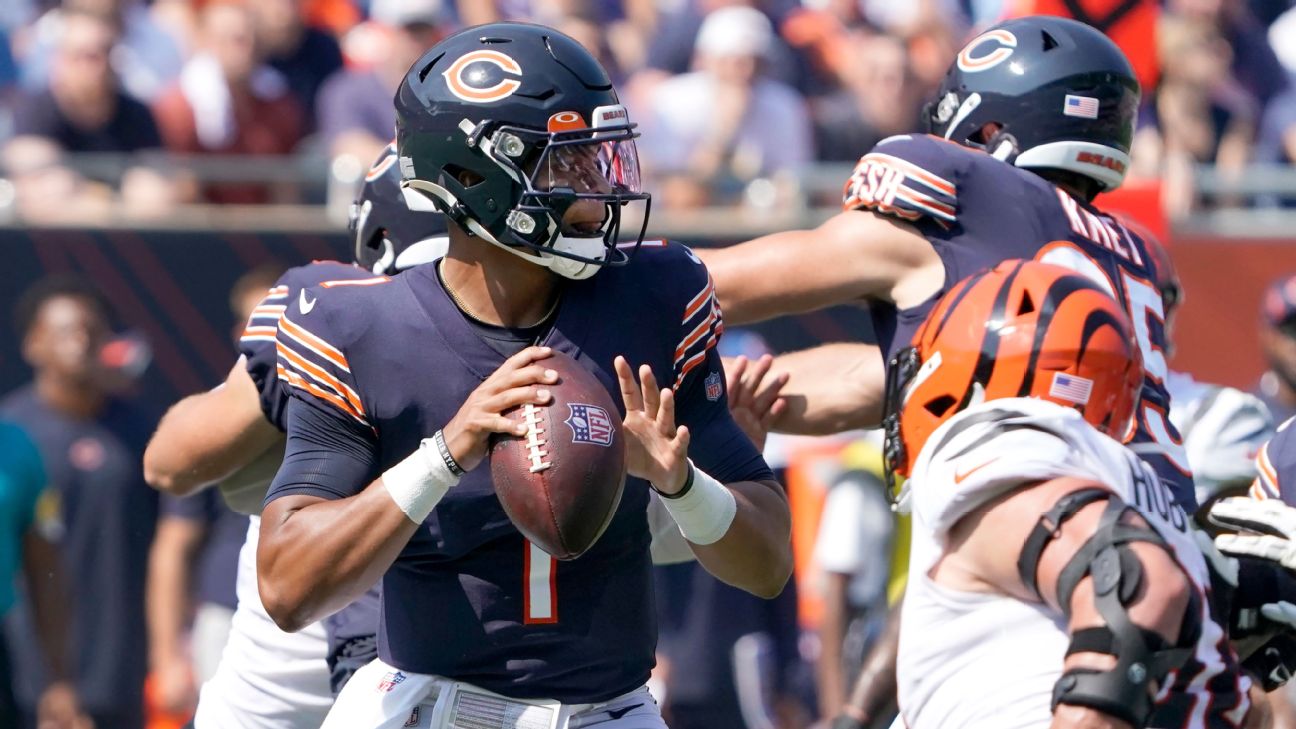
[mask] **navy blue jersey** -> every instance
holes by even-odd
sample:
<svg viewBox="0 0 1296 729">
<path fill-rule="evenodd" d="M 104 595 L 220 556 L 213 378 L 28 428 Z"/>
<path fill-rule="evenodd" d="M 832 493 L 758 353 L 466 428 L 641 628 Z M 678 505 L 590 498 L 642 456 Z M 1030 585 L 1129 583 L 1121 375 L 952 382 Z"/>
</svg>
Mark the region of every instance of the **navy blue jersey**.
<svg viewBox="0 0 1296 729">
<path fill-rule="evenodd" d="M 275 283 L 252 313 L 240 338 L 239 345 L 240 354 L 244 357 L 247 370 L 259 391 L 262 410 L 267 420 L 281 430 L 285 430 L 284 411 L 288 398 L 288 387 L 278 376 L 275 337 L 280 317 L 288 306 L 298 301 L 306 288 L 328 282 L 372 278 L 373 274 L 354 265 L 333 261 L 314 261 L 308 264 L 289 269 Z"/>
<path fill-rule="evenodd" d="M 884 302 L 872 302 L 870 308 L 879 342 L 887 359 L 907 345 L 937 300 L 957 281 L 1008 259 L 1033 259 L 1077 269 L 1103 284 L 1131 314 L 1146 374 L 1131 448 L 1153 465 L 1189 513 L 1196 507 L 1191 472 L 1179 434 L 1168 419 L 1170 397 L 1164 385 L 1166 375 L 1164 315 L 1146 246 L 1137 233 L 1085 202 L 1075 198 L 1034 173 L 1010 165 L 979 151 L 928 135 L 899 135 L 882 141 L 860 160 L 844 191 L 844 208 L 869 210 L 895 217 L 914 226 L 932 245 L 945 266 L 945 285 L 920 306 L 902 310 Z"/>
<path fill-rule="evenodd" d="M 380 657 L 399 668 L 466 681 L 507 696 L 581 703 L 606 700 L 644 684 L 653 664 L 656 630 L 652 600 L 646 482 L 629 478 L 618 511 L 600 540 L 581 558 L 560 563 L 526 541 L 508 519 L 494 492 L 488 467 L 482 466 L 464 476 L 436 507 L 384 577 L 379 638 Z M 266 501 L 294 493 L 336 499 L 355 495 L 452 418 L 469 396 L 506 358 L 483 339 L 450 299 L 431 265 L 388 279 L 384 277 L 307 290 L 308 307 L 290 306 L 279 323 L 280 366 L 294 390 L 288 408 L 288 453 Z M 587 281 L 565 281 L 553 326 L 540 342 L 577 359 L 612 392 L 619 392 L 612 361 L 622 354 L 635 366 L 648 363 L 661 383 L 671 383 L 677 394 L 677 420 L 691 429 L 690 454 L 698 466 L 723 482 L 772 478 L 769 468 L 729 415 L 720 360 L 714 349 L 724 325 L 705 266 L 685 246 L 646 242 L 630 266 L 607 269 Z"/>
</svg>

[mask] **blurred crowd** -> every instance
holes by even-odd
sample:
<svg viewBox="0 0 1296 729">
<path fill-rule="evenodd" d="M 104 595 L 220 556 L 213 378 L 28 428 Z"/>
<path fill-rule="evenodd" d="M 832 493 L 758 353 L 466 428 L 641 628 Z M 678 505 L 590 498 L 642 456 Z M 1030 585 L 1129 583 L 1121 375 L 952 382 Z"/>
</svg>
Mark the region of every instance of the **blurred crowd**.
<svg viewBox="0 0 1296 729">
<path fill-rule="evenodd" d="M 675 209 L 739 204 L 758 208 L 805 201 L 799 175 L 816 162 L 852 163 L 882 137 L 920 129 L 920 110 L 968 33 L 1006 15 L 1067 10 L 1053 0 L 498 0 L 6 0 L 0 8 L 0 176 L 12 181 L 0 190 L 28 221 L 102 215 L 154 216 L 188 203 L 252 204 L 305 202 L 313 194 L 280 175 L 262 174 L 277 156 L 329 158 L 332 172 L 357 178 L 394 130 L 391 95 L 408 66 L 425 47 L 460 27 L 501 18 L 543 22 L 573 36 L 595 52 L 612 73 L 642 131 L 641 158 L 658 206 Z M 1198 163 L 1214 163 L 1225 178 L 1238 177 L 1250 162 L 1289 164 L 1296 159 L 1296 13 L 1290 0 L 1173 0 L 1127 3 L 1077 2 L 1126 49 L 1146 87 L 1134 159 L 1135 177 L 1164 180 L 1166 208 L 1173 214 L 1216 202 L 1197 193 L 1192 170 Z M 250 155 L 263 166 L 239 164 Z M 1290 204 L 1279 196 L 1261 204 Z"/>
</svg>

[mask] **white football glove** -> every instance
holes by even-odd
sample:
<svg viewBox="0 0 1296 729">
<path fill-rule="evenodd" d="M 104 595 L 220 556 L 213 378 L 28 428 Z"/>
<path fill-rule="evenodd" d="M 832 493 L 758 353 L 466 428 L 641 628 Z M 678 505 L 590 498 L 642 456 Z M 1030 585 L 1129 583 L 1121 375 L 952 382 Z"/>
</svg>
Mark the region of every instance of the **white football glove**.
<svg viewBox="0 0 1296 729">
<path fill-rule="evenodd" d="M 1218 501 L 1210 507 L 1208 519 L 1220 527 L 1239 533 L 1221 534 L 1215 538 L 1215 544 L 1223 552 L 1234 555 L 1255 557 L 1278 563 L 1289 569 L 1296 569 L 1296 510 L 1276 499 L 1258 500 L 1247 497 L 1230 497 Z"/>
<path fill-rule="evenodd" d="M 1276 499 L 1259 500 L 1248 497 L 1230 497 L 1218 501 L 1211 506 L 1208 519 L 1216 525 L 1243 533 L 1221 534 L 1214 541 L 1219 550 L 1228 554 L 1253 557 L 1275 562 L 1289 569 L 1296 569 L 1296 509 Z M 1275 623 L 1296 627 L 1296 604 L 1284 600 L 1260 606 L 1262 616 Z"/>
</svg>

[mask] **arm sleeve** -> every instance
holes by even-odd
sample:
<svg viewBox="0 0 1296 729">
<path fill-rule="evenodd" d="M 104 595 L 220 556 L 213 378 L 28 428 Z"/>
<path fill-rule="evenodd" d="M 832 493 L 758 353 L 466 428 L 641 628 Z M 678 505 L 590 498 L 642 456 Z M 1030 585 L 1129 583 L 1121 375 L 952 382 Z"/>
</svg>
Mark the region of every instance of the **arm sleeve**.
<svg viewBox="0 0 1296 729">
<path fill-rule="evenodd" d="M 911 222 L 930 221 L 945 227 L 955 222 L 958 213 L 957 164 L 943 146 L 946 142 L 924 135 L 900 135 L 883 140 L 861 158 L 845 186 L 843 193 L 843 210 L 870 210 Z"/>
<path fill-rule="evenodd" d="M 21 485 L 20 518 L 20 522 L 23 532 L 35 519 L 37 504 L 47 485 L 47 476 L 42 457 L 38 448 L 26 433 L 17 426 L 13 426 L 13 437 L 6 440 L 6 445 L 11 451 L 16 467 L 16 475 Z"/>
<path fill-rule="evenodd" d="M 683 291 L 692 294 L 684 305 L 679 342 L 675 350 L 674 383 L 677 423 L 688 426 L 691 434 L 689 452 L 695 464 L 722 483 L 774 479 L 773 473 L 755 446 L 733 419 L 728 408 L 722 362 L 715 348 L 723 331 L 723 318 L 713 285 L 704 265 L 691 252 L 684 249 L 694 264 L 681 275 Z"/>
<path fill-rule="evenodd" d="M 377 438 L 373 431 L 333 409 L 307 400 L 310 396 L 295 392 L 287 407 L 287 439 L 284 460 L 268 492 L 265 504 L 286 495 L 303 494 L 333 500 L 350 497 L 358 493 L 378 477 L 379 459 Z"/>
</svg>

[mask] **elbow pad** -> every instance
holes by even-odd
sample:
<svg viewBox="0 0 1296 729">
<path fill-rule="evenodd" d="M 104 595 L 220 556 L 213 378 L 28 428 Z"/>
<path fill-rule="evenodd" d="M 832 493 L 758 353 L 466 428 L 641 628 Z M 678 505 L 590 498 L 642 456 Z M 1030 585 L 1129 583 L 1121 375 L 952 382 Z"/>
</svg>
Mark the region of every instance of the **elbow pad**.
<svg viewBox="0 0 1296 729">
<path fill-rule="evenodd" d="M 1098 500 L 1108 501 L 1097 529 L 1060 572 L 1057 588 L 1059 604 L 1069 619 L 1071 598 L 1080 581 L 1092 576 L 1096 607 L 1107 625 L 1075 631 L 1066 655 L 1087 652 L 1110 654 L 1117 662 L 1111 669 L 1076 668 L 1065 672 L 1054 686 L 1052 705 L 1067 704 L 1094 709 L 1137 726 L 1144 726 L 1154 710 L 1153 695 L 1169 673 L 1187 663 L 1200 631 L 1200 607 L 1194 594 L 1184 618 L 1178 641 L 1172 646 L 1158 634 L 1134 624 L 1127 612 L 1144 579 L 1142 564 L 1129 545 L 1134 542 L 1152 543 L 1170 551 L 1163 538 L 1149 526 L 1120 523 L 1123 516 L 1134 509 L 1102 489 L 1084 489 L 1064 496 L 1047 514 L 1043 515 L 1028 538 L 1018 562 L 1019 573 L 1026 587 L 1039 595 L 1036 577 L 1039 560 L 1047 544 L 1060 533 L 1060 526 L 1084 506 Z"/>
</svg>

